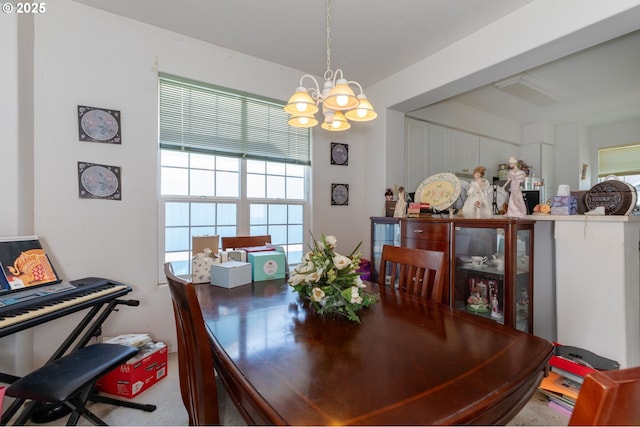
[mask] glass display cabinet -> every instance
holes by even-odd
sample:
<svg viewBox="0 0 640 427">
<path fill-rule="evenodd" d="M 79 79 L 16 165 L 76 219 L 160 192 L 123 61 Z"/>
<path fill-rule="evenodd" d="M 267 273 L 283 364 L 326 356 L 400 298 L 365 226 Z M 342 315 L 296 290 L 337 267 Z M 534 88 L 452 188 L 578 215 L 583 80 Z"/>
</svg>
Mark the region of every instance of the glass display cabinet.
<svg viewBox="0 0 640 427">
<path fill-rule="evenodd" d="M 455 224 L 453 228 L 455 237 L 453 249 L 455 266 L 452 270 L 453 297 L 452 305 L 456 308 L 465 310 L 497 321 L 527 332 L 532 332 L 532 328 L 533 238 L 533 225 L 513 221 L 505 223 L 491 225 L 487 223 Z"/>
<path fill-rule="evenodd" d="M 389 245 L 400 246 L 400 235 L 399 218 L 391 217 L 370 217 L 371 225 L 371 260 L 371 279 L 373 282 L 377 282 L 383 245 Z"/>
<path fill-rule="evenodd" d="M 452 307 L 494 320 L 500 323 L 531 333 L 533 328 L 533 229 L 535 221 L 526 219 L 500 218 L 489 219 L 437 218 L 429 219 L 403 218 L 401 222 L 401 242 L 403 246 L 444 251 L 446 256 L 446 269 L 448 302 Z"/>
</svg>

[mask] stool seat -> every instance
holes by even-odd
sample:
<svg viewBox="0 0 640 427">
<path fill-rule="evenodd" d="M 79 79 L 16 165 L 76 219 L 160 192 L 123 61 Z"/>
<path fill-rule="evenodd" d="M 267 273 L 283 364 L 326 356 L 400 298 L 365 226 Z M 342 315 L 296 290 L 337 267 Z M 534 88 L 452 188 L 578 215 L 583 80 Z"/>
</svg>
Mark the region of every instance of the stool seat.
<svg viewBox="0 0 640 427">
<path fill-rule="evenodd" d="M 69 406 L 80 415 L 86 415 L 87 410 L 84 406 L 88 396 L 98 379 L 106 374 L 138 353 L 137 348 L 116 344 L 100 343 L 81 348 L 65 356 L 51 362 L 17 380 L 7 388 L 6 395 L 19 399 L 26 399 L 38 402 L 64 403 Z"/>
</svg>

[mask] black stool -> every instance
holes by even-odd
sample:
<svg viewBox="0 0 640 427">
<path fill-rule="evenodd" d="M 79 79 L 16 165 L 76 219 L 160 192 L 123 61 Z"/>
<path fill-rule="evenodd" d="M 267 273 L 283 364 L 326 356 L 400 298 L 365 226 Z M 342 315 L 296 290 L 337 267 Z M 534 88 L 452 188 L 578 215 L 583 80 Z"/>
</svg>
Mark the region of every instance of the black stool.
<svg viewBox="0 0 640 427">
<path fill-rule="evenodd" d="M 19 399 L 31 401 L 16 420 L 15 425 L 24 425 L 29 418 L 35 406 L 40 403 L 63 403 L 73 411 L 67 421 L 67 425 L 76 425 L 81 415 L 86 418 L 95 425 L 105 425 L 107 424 L 86 408 L 86 404 L 97 380 L 138 353 L 138 349 L 124 345 L 100 343 L 81 348 L 63 357 L 53 361 L 17 380 L 7 388 L 6 395 Z"/>
</svg>

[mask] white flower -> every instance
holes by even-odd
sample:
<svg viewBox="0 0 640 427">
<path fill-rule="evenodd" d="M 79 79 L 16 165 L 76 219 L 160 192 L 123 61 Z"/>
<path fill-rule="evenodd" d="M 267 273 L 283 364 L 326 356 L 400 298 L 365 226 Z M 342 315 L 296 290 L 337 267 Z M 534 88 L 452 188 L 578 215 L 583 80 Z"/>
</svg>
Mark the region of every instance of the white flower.
<svg viewBox="0 0 640 427">
<path fill-rule="evenodd" d="M 336 247 L 337 241 L 336 237 L 334 236 L 326 236 L 325 240 L 329 248 L 333 249 Z"/>
<path fill-rule="evenodd" d="M 295 286 L 305 281 L 306 275 L 302 274 L 296 274 L 289 278 L 289 283 Z"/>
<path fill-rule="evenodd" d="M 359 293 L 358 287 L 354 286 L 352 287 L 351 288 L 351 296 L 350 303 L 355 304 L 359 304 L 363 302 L 363 300 Z"/>
<path fill-rule="evenodd" d="M 345 268 L 351 264 L 351 260 L 347 257 L 336 253 L 334 258 L 333 259 L 333 263 L 335 267 L 339 270 L 341 270 Z"/>
<path fill-rule="evenodd" d="M 359 277 L 358 275 L 354 280 L 354 285 L 358 288 L 366 288 L 366 286 L 361 279 L 360 275 Z"/>
<path fill-rule="evenodd" d="M 297 271 L 300 273 L 307 273 L 314 270 L 314 266 L 312 261 L 309 261 L 305 264 L 299 264 Z"/>
<path fill-rule="evenodd" d="M 316 287 L 312 289 L 312 291 L 311 300 L 315 302 L 321 302 L 324 297 L 325 297 L 325 293 L 320 288 Z"/>
<path fill-rule="evenodd" d="M 323 242 L 321 240 L 317 240 L 319 241 L 316 241 L 316 245 L 319 251 L 324 251 L 325 247 Z"/>
<path fill-rule="evenodd" d="M 316 272 L 312 272 L 306 276 L 305 281 L 309 283 L 313 282 L 317 282 L 320 280 L 321 276 Z"/>
</svg>

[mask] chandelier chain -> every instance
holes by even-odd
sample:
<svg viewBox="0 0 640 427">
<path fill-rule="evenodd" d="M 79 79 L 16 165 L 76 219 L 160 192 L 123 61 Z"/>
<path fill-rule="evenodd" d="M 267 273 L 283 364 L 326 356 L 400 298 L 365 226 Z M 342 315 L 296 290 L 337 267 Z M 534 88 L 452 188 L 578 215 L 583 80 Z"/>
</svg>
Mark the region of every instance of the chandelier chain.
<svg viewBox="0 0 640 427">
<path fill-rule="evenodd" d="M 325 79 L 330 79 L 333 73 L 331 69 L 330 50 L 330 23 L 331 1 L 327 0 L 326 5 L 327 14 L 326 15 L 326 35 L 327 33 L 326 41 L 327 63 L 327 68 L 325 74 Z"/>
</svg>

